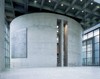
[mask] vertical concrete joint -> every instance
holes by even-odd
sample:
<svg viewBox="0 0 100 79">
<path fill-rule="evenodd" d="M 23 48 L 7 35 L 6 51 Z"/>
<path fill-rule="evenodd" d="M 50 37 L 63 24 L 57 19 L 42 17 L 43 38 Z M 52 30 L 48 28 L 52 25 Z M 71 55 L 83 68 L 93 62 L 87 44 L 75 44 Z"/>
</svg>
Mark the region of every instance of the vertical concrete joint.
<svg viewBox="0 0 100 79">
<path fill-rule="evenodd" d="M 64 26 L 63 20 L 61 21 L 60 32 L 60 47 L 61 59 L 61 67 L 65 66 L 64 65 L 64 52 L 63 47 L 64 45 L 63 46 L 64 42 L 63 44 L 64 40 L 64 32 L 63 34 L 64 30 L 63 32 Z"/>
</svg>

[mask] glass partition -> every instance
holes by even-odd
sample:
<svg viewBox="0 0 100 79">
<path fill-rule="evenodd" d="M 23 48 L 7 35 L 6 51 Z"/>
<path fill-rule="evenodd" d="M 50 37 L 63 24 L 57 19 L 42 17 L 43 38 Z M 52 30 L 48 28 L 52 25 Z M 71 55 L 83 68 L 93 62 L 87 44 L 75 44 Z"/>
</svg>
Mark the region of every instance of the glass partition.
<svg viewBox="0 0 100 79">
<path fill-rule="evenodd" d="M 100 64 L 100 33 L 99 32 L 100 28 L 99 28 L 97 29 L 96 29 L 83 35 L 83 39 L 82 50 L 82 56 L 83 60 L 82 58 L 83 62 L 83 65 L 86 66 L 92 66 L 90 65 L 95 66 L 99 66 Z"/>
</svg>

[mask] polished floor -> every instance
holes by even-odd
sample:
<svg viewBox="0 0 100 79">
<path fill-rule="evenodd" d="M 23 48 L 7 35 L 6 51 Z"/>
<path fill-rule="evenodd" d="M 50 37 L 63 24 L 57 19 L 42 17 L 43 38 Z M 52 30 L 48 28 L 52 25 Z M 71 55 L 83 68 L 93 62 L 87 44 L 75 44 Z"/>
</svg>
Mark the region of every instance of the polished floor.
<svg viewBox="0 0 100 79">
<path fill-rule="evenodd" d="M 65 67 L 67 68 L 63 67 L 61 68 L 35 68 L 21 69 L 13 69 L 1 72 L 0 75 L 0 79 L 100 79 L 100 67 Z"/>
</svg>

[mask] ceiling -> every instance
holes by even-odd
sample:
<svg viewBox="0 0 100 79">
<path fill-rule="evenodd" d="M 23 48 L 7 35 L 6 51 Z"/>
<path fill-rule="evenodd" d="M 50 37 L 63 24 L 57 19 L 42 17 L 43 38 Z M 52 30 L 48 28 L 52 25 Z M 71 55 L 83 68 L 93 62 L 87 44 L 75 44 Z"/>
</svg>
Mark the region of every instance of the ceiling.
<svg viewBox="0 0 100 79">
<path fill-rule="evenodd" d="M 48 12 L 52 13 L 61 14 L 67 16 L 68 16 L 74 19 L 80 23 L 82 25 L 83 29 L 87 29 L 99 23 L 100 23 L 100 4 L 96 2 L 95 2 L 92 0 L 5 0 L 5 15 L 6 15 L 5 17 L 8 23 L 9 23 L 15 18 L 21 15 L 29 13 L 40 12 Z"/>
</svg>

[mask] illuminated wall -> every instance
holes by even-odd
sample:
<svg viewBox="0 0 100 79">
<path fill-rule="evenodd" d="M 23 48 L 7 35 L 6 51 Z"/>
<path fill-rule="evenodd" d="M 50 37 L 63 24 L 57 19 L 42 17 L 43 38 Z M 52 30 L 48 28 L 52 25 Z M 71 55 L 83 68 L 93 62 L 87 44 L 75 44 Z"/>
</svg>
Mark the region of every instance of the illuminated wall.
<svg viewBox="0 0 100 79">
<path fill-rule="evenodd" d="M 32 67 L 56 67 L 57 65 L 57 19 L 59 19 L 63 20 L 68 21 L 68 53 L 68 66 L 77 66 L 81 65 L 81 50 L 82 46 L 81 42 L 82 38 L 81 39 L 82 33 L 82 29 L 80 24 L 74 20 L 68 17 L 67 17 L 60 15 L 48 13 L 31 13 L 33 14 L 28 14 L 21 16 L 18 17 L 13 20 L 10 25 L 11 31 L 11 49 L 13 46 L 14 45 L 18 45 L 18 41 L 17 44 L 13 41 L 12 40 L 18 31 L 22 29 L 27 29 L 27 33 L 26 35 L 27 41 L 26 45 L 27 45 L 24 50 L 20 50 L 24 52 L 21 53 L 27 52 L 27 57 L 24 58 L 20 56 L 21 57 L 17 57 L 11 58 L 11 68 L 15 68 Z M 11 54 L 15 53 L 15 51 L 12 51 L 12 48 L 11 50 Z M 18 33 L 21 34 L 17 36 L 19 36 L 22 34 Z M 16 47 L 20 47 L 20 44 L 19 46 Z M 18 52 L 17 50 L 16 52 Z"/>
</svg>

